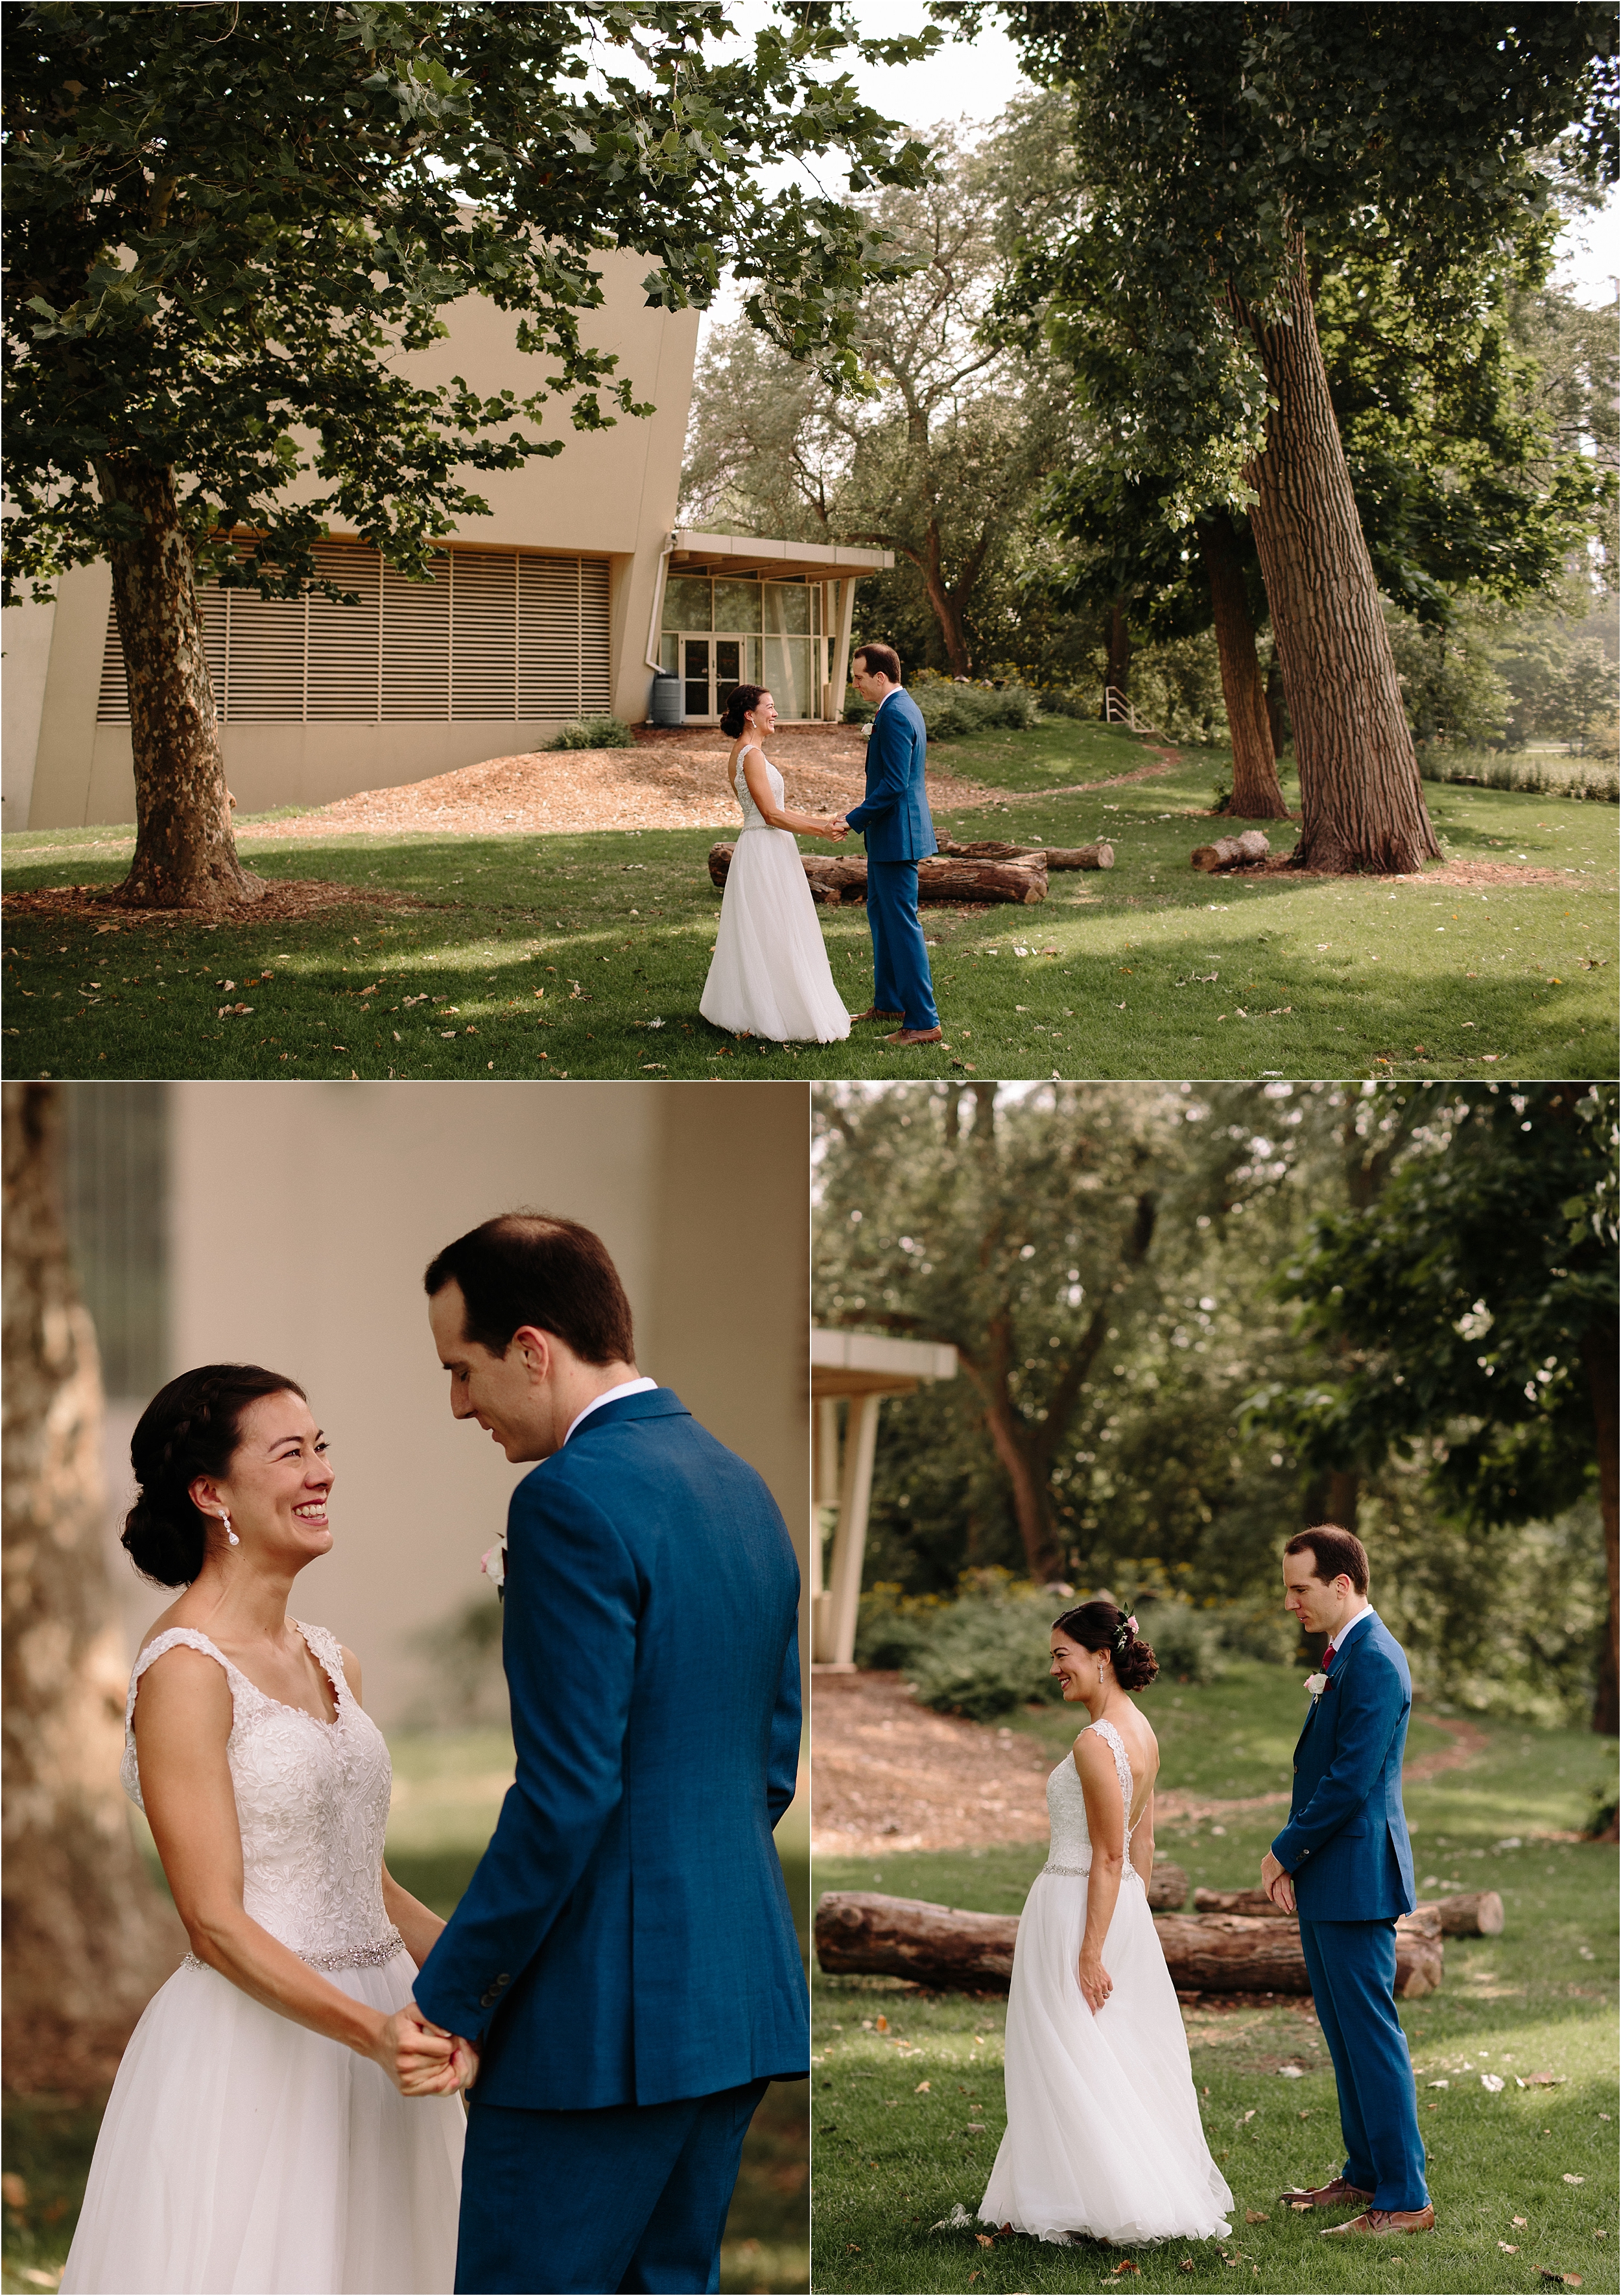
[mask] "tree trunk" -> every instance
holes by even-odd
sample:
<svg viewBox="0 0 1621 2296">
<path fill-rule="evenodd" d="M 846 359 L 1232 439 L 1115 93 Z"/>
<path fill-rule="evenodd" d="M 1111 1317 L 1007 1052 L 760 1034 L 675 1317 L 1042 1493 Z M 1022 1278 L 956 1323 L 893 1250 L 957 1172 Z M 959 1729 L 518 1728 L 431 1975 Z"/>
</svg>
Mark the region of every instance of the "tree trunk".
<svg viewBox="0 0 1621 2296">
<path fill-rule="evenodd" d="M 1613 1324 L 1591 1330 L 1583 1339 L 1582 1352 L 1592 1394 L 1595 1416 L 1600 1500 L 1605 1545 L 1608 1583 L 1608 1618 L 1599 1666 L 1592 1726 L 1595 1732 L 1614 1736 L 1617 1732 L 1617 1628 L 1618 1625 L 1617 1338 Z"/>
<path fill-rule="evenodd" d="M 1129 695 L 1132 644 L 1126 599 L 1116 599 L 1109 610 L 1106 685 L 1116 689 L 1123 695 Z"/>
<path fill-rule="evenodd" d="M 1269 841 L 1263 832 L 1247 831 L 1238 836 L 1220 838 L 1214 842 L 1193 849 L 1190 864 L 1194 870 L 1211 873 L 1257 865 L 1267 858 L 1270 852 Z"/>
<path fill-rule="evenodd" d="M 1439 851 L 1427 810 L 1372 570 L 1327 385 L 1302 242 L 1297 240 L 1289 275 L 1290 323 L 1265 323 L 1234 301 L 1234 312 L 1256 341 L 1276 403 L 1269 417 L 1266 449 L 1245 474 L 1258 494 L 1250 513 L 1262 565 L 1295 738 L 1304 822 L 1296 856 L 1298 865 L 1328 871 L 1411 871 Z"/>
<path fill-rule="evenodd" d="M 945 578 L 937 524 L 931 519 L 928 526 L 923 553 L 909 552 L 922 576 L 926 594 L 938 624 L 953 676 L 968 679 L 971 675 L 972 666 L 962 615 L 966 589 L 954 594 Z"/>
<path fill-rule="evenodd" d="M 1288 724 L 1281 657 L 1274 644 L 1267 671 L 1265 687 L 1265 701 L 1274 759 L 1281 759 L 1292 737 L 1291 729 Z"/>
<path fill-rule="evenodd" d="M 922 901 L 1037 904 L 1047 897 L 1046 867 L 1039 849 L 1030 857 L 1016 861 L 931 859 L 918 864 L 918 898 Z M 864 858 L 828 858 L 801 855 L 801 864 L 815 898 L 828 902 L 858 902 L 867 896 L 867 864 Z M 723 841 L 711 848 L 707 863 L 712 883 L 720 889 L 726 882 L 734 847 Z"/>
<path fill-rule="evenodd" d="M 9 1084 L 4 1087 L 5 1435 L 4 1480 L 4 2019 L 7 2083 L 13 2088 L 85 2093 L 109 2080 L 135 2020 L 186 1948 L 178 1922 L 154 1888 L 135 1845 L 119 1780 L 127 1668 L 102 1558 L 102 1398 L 94 1333 L 72 1282 L 61 1223 L 58 1174 L 60 1110 L 55 1086 Z"/>
<path fill-rule="evenodd" d="M 1004 1392 L 989 1398 L 986 1416 L 987 1431 L 1010 1481 L 1016 1518 L 1030 1577 L 1040 1586 L 1061 1576 L 1061 1549 L 1052 1516 L 1050 1486 L 1044 1461 L 1033 1456 L 1035 1448 Z"/>
<path fill-rule="evenodd" d="M 1198 526 L 1201 552 L 1210 589 L 1223 688 L 1232 742 L 1233 781 L 1226 812 L 1237 818 L 1255 820 L 1287 818 L 1288 811 L 1277 777 L 1274 751 L 1236 537 L 1229 512 L 1224 507 Z"/>
<path fill-rule="evenodd" d="M 826 1974 L 889 1974 L 933 1987 L 1006 1990 L 1011 1976 L 1019 1917 L 979 1913 L 868 1892 L 829 1892 L 817 1902 L 814 1939 L 819 1965 Z M 1305 1995 L 1311 1989 L 1295 1920 L 1171 1914 L 1156 1918 L 1155 1927 L 1173 1982 L 1179 1989 L 1215 1993 L 1267 1992 Z M 1400 1919 L 1396 1925 L 1396 1991 L 1403 1998 L 1420 1998 L 1441 1985 L 1444 1952 L 1439 1915 L 1432 1906 Z"/>
<path fill-rule="evenodd" d="M 142 523 L 138 536 L 111 547 L 114 602 L 127 671 L 136 804 L 136 844 L 128 875 L 111 898 L 130 908 L 218 908 L 254 901 L 262 892 L 261 882 L 242 869 L 235 848 L 190 546 L 178 514 L 171 471 L 105 456 L 95 466 L 103 497 L 130 508 Z"/>
</svg>

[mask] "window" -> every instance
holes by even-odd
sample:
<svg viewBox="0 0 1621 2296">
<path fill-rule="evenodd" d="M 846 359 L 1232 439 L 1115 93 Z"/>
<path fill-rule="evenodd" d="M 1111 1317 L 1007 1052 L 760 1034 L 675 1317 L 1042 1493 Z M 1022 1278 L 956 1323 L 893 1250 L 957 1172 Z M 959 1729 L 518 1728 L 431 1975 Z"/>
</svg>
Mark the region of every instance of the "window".
<svg viewBox="0 0 1621 2296">
<path fill-rule="evenodd" d="M 509 550 L 453 550 L 440 557 L 430 583 L 412 583 L 359 543 L 326 542 L 315 549 L 320 569 L 360 600 L 344 606 L 319 595 L 285 603 L 208 584 L 199 598 L 217 715 L 223 722 L 501 722 L 564 718 L 611 707 L 610 624 L 610 569 L 607 560 L 550 557 Z M 116 618 L 110 611 L 97 709 L 98 723 L 128 724 L 127 691 Z"/>
</svg>

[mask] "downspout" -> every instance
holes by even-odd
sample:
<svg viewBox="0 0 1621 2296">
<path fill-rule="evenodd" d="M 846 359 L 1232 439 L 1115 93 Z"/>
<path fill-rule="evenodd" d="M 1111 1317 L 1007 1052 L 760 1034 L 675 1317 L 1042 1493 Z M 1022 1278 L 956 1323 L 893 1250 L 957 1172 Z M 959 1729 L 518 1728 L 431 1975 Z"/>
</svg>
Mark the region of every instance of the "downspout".
<svg viewBox="0 0 1621 2296">
<path fill-rule="evenodd" d="M 675 543 L 675 533 L 671 532 L 660 554 L 656 578 L 644 660 L 646 666 L 656 673 L 663 668 L 656 652 L 659 636 L 662 610 L 666 592 L 668 562 Z"/>
</svg>

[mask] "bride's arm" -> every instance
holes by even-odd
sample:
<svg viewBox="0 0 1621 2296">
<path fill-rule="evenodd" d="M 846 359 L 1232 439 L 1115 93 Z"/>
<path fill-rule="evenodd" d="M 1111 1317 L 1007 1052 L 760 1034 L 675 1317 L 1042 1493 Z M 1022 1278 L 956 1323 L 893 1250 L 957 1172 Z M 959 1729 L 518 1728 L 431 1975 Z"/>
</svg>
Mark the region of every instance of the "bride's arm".
<svg viewBox="0 0 1621 2296">
<path fill-rule="evenodd" d="M 381 1870 L 381 1889 L 385 1913 L 400 1935 L 419 1971 L 446 1923 L 440 1917 L 406 1891 L 390 1874 L 385 1863 Z M 345 1678 L 357 1704 L 363 1704 L 361 1672 L 358 1659 L 347 1647 L 340 1646 Z"/>
<path fill-rule="evenodd" d="M 460 2085 L 451 2057 L 452 2040 L 352 1999 L 245 1914 L 241 1835 L 226 1748 L 233 1725 L 232 1696 L 226 1677 L 214 1659 L 182 1646 L 155 1660 L 140 1679 L 134 1721 L 142 1800 L 176 1906 L 195 1956 L 266 2007 L 373 2059 L 406 2095 L 447 2094 Z"/>
<path fill-rule="evenodd" d="M 834 827 L 833 819 L 797 813 L 776 804 L 766 775 L 763 753 L 752 745 L 741 758 L 745 780 L 752 800 L 769 826 L 833 840 L 844 833 Z"/>
<path fill-rule="evenodd" d="M 1079 1957 L 1079 1980 L 1084 1995 L 1094 2013 L 1103 2006 L 1112 1988 L 1112 1980 L 1101 1964 L 1102 1948 L 1118 1900 L 1125 1859 L 1125 1817 L 1118 1774 L 1111 1751 L 1095 1733 L 1083 1732 L 1077 1741 L 1073 1757 L 1083 1786 L 1092 1854 L 1085 1924 Z"/>
</svg>

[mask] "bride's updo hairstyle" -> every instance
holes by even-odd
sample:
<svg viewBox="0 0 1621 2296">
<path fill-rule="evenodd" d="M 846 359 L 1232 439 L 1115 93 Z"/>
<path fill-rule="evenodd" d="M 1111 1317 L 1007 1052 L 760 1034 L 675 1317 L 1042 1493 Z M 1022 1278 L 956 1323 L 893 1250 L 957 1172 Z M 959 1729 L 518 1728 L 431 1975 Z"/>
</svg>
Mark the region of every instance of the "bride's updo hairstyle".
<svg viewBox="0 0 1621 2296">
<path fill-rule="evenodd" d="M 1117 1681 L 1129 1693 L 1144 1689 L 1153 1683 L 1160 1669 L 1150 1645 L 1134 1631 L 1130 1616 L 1108 1601 L 1092 1600 L 1066 1611 L 1054 1621 L 1052 1631 L 1063 1633 L 1070 1641 L 1093 1652 L 1109 1652 Z"/>
<path fill-rule="evenodd" d="M 733 689 L 721 720 L 721 729 L 729 738 L 735 738 L 742 732 L 745 717 L 757 706 L 764 693 L 770 690 L 749 685 L 741 685 Z"/>
<path fill-rule="evenodd" d="M 299 1382 L 258 1365 L 211 1364 L 183 1374 L 161 1389 L 142 1415 L 132 1436 L 130 1457 L 140 1494 L 125 1521 L 121 1542 L 142 1575 L 152 1583 L 176 1588 L 192 1584 L 202 1570 L 211 1523 L 218 1533 L 218 1521 L 198 1508 L 190 1496 L 190 1485 L 200 1477 L 224 1478 L 239 1445 L 242 1414 L 256 1400 L 286 1392 L 307 1400 Z"/>
</svg>

